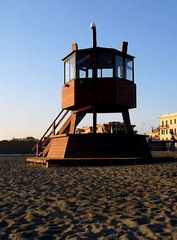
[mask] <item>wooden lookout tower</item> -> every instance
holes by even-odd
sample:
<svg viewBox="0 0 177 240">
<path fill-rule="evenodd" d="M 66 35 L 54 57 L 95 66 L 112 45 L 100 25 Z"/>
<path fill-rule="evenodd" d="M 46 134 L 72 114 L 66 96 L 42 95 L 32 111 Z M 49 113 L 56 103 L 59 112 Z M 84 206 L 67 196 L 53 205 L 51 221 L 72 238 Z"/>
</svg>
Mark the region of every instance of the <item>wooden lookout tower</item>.
<svg viewBox="0 0 177 240">
<path fill-rule="evenodd" d="M 144 136 L 133 133 L 129 113 L 129 109 L 136 108 L 136 85 L 134 81 L 134 56 L 128 54 L 128 42 L 123 42 L 120 50 L 109 48 L 97 47 L 96 28 L 95 24 L 91 24 L 91 28 L 93 33 L 93 47 L 79 50 L 77 43 L 72 44 L 72 51 L 63 59 L 64 63 L 64 82 L 62 88 L 62 110 L 36 145 L 36 155 L 38 159 L 42 158 L 59 160 L 62 159 L 98 159 L 135 158 L 133 157 L 145 158 L 149 157 L 150 153 Z M 121 113 L 126 127 L 126 132 L 108 133 L 97 133 L 97 113 Z M 76 128 L 80 121 L 84 118 L 87 113 L 92 113 L 93 118 L 92 125 L 92 133 L 84 134 L 76 134 Z"/>
</svg>

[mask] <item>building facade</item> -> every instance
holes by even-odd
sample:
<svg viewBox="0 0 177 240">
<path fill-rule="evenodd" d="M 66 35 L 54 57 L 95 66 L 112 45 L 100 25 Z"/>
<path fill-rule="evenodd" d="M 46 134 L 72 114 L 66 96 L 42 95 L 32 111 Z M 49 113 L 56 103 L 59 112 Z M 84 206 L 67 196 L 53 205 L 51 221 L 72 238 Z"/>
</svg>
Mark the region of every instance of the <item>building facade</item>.
<svg viewBox="0 0 177 240">
<path fill-rule="evenodd" d="M 177 111 L 176 113 L 172 113 L 160 115 L 160 140 L 171 140 L 172 135 L 174 135 L 176 139 L 177 137 Z"/>
<path fill-rule="evenodd" d="M 152 127 L 151 132 L 147 133 L 147 134 L 151 140 L 160 140 L 160 127 L 156 127 L 158 128 L 153 128 Z"/>
</svg>

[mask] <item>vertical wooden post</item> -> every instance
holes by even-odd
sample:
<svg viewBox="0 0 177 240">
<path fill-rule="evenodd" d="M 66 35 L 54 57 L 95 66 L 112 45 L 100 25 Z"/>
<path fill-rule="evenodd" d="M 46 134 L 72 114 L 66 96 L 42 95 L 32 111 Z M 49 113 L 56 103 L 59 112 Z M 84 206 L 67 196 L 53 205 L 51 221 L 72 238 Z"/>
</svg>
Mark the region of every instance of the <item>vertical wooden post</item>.
<svg viewBox="0 0 177 240">
<path fill-rule="evenodd" d="M 39 154 L 39 144 L 37 144 L 36 147 L 36 155 L 38 158 Z"/>
<path fill-rule="evenodd" d="M 127 133 L 132 134 L 133 132 L 130 120 L 129 112 L 127 108 L 126 111 L 125 109 L 122 113 L 124 124 L 125 124 L 127 129 Z"/>
<path fill-rule="evenodd" d="M 93 131 L 91 131 L 95 134 L 96 134 L 97 118 L 96 106 L 97 100 L 97 54 L 98 53 L 94 52 L 93 61 L 93 77 L 94 81 L 93 88 L 93 95 L 94 99 L 93 108 Z M 93 31 L 93 48 L 96 48 L 97 47 L 96 32 L 96 26 L 93 22 L 91 25 L 91 27 Z"/>
<path fill-rule="evenodd" d="M 93 133 L 96 134 L 96 130 L 98 129 L 96 129 L 97 125 L 97 115 L 96 108 L 97 107 L 93 106 Z"/>
<path fill-rule="evenodd" d="M 73 113 L 72 111 L 71 116 L 70 128 L 69 133 L 74 134 L 76 129 L 76 123 L 77 117 L 77 113 Z"/>
</svg>

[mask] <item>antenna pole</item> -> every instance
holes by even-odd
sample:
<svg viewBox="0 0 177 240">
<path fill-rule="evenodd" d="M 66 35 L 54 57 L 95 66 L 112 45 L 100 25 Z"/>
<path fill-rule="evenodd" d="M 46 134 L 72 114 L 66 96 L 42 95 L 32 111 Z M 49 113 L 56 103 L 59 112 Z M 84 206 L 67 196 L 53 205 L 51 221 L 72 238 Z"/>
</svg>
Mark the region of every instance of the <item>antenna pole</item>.
<svg viewBox="0 0 177 240">
<path fill-rule="evenodd" d="M 96 32 L 96 27 L 95 23 L 92 23 L 90 26 L 92 30 L 93 34 L 93 48 L 96 48 L 97 46 Z"/>
</svg>

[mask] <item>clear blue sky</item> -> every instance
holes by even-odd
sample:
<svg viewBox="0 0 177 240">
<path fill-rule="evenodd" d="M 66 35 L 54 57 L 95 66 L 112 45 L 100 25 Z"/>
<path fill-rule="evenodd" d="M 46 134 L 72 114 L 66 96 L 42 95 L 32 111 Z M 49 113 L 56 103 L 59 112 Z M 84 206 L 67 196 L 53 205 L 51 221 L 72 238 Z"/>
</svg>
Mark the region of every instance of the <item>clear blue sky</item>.
<svg viewBox="0 0 177 240">
<path fill-rule="evenodd" d="M 90 22 L 95 22 L 97 26 L 98 46 L 119 48 L 122 41 L 129 41 L 129 53 L 136 56 L 135 63 L 135 80 L 137 84 L 138 94 L 138 104 L 136 109 L 130 111 L 132 123 L 135 124 L 140 132 L 149 130 L 151 126 L 158 126 L 159 122 L 159 115 L 164 113 L 177 112 L 177 12 L 177 0 L 110 0 L 108 1 L 98 0 L 0 0 L 0 114 L 0 139 L 7 139 L 30 136 L 40 137 L 61 109 L 61 86 L 63 82 L 63 63 L 61 59 L 70 52 L 72 43 L 77 42 L 80 48 L 86 48 L 91 46 L 92 37 L 90 27 Z M 114 115 L 109 118 L 103 115 L 100 121 L 116 120 Z"/>
</svg>

